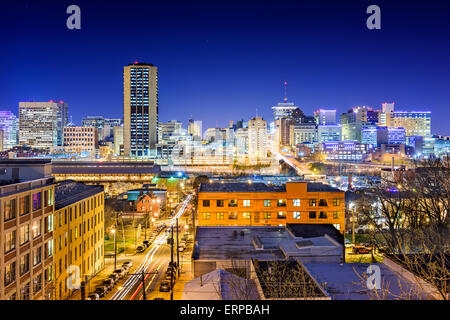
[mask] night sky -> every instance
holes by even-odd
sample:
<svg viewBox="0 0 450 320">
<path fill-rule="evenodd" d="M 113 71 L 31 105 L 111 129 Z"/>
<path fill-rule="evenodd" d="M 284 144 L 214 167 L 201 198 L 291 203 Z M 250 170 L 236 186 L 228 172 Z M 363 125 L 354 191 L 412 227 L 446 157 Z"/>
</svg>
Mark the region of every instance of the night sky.
<svg viewBox="0 0 450 320">
<path fill-rule="evenodd" d="M 152 63 L 159 68 L 159 113 L 161 122 L 176 119 L 185 122 L 191 116 L 204 122 L 203 127 L 226 126 L 229 120 L 249 119 L 257 113 L 271 122 L 271 107 L 283 99 L 283 82 L 288 81 L 288 98 L 308 114 L 321 107 L 337 109 L 339 114 L 354 106 L 363 105 L 379 108 L 382 102 L 395 102 L 398 110 L 432 110 L 432 133 L 450 135 L 449 115 L 450 91 L 450 1 L 320 1 L 233 1 L 212 0 L 208 1 L 96 1 L 2 1 L 0 12 L 0 109 L 17 112 L 19 101 L 34 101 L 63 100 L 69 104 L 69 111 L 75 123 L 81 123 L 81 118 L 90 115 L 102 115 L 106 117 L 123 117 L 123 66 L 135 61 Z M 67 30 L 66 25 L 66 7 L 74 3 L 81 7 L 81 30 Z M 374 3 L 381 7 L 381 30 L 367 30 L 366 25 L 366 7 Z"/>
</svg>

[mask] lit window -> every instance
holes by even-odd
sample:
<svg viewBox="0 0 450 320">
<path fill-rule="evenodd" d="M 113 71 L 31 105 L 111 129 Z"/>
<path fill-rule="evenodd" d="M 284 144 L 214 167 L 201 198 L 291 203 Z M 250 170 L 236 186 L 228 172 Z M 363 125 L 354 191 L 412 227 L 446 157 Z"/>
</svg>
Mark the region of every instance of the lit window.
<svg viewBox="0 0 450 320">
<path fill-rule="evenodd" d="M 293 219 L 300 219 L 300 212 L 293 212 Z"/>
<path fill-rule="evenodd" d="M 293 206 L 300 206 L 300 199 L 293 199 Z"/>
<path fill-rule="evenodd" d="M 243 206 L 246 207 L 250 207 L 250 200 L 243 200 Z"/>
</svg>

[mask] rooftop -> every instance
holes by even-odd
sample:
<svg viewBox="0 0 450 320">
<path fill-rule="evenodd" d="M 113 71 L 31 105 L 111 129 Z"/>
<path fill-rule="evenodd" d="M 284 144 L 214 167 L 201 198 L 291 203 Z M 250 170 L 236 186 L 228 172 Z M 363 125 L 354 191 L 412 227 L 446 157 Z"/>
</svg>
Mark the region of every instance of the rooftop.
<svg viewBox="0 0 450 320">
<path fill-rule="evenodd" d="M 80 182 L 76 182 L 72 180 L 66 180 L 59 183 L 55 188 L 55 210 L 57 210 L 77 202 L 88 197 L 95 195 L 104 191 L 103 186 L 86 185 L 86 184 Z"/>
<path fill-rule="evenodd" d="M 228 182 L 224 183 L 201 183 L 199 192 L 262 192 L 286 192 L 286 185 L 281 186 L 275 185 L 269 185 L 261 182 L 245 183 L 241 183 Z M 301 183 L 307 183 L 307 192 L 343 192 L 338 189 L 322 183 L 300 182 L 289 182 L 286 184 Z"/>
<path fill-rule="evenodd" d="M 145 162 L 98 162 L 94 161 L 90 162 L 74 161 L 55 161 L 53 164 L 52 173 L 55 174 L 131 174 L 160 174 L 160 166 L 151 161 Z"/>
<path fill-rule="evenodd" d="M 326 234 L 332 238 L 340 244 L 344 244 L 344 238 L 342 234 L 331 224 L 287 224 L 286 227 L 296 238 L 311 238 L 322 237 Z"/>
</svg>

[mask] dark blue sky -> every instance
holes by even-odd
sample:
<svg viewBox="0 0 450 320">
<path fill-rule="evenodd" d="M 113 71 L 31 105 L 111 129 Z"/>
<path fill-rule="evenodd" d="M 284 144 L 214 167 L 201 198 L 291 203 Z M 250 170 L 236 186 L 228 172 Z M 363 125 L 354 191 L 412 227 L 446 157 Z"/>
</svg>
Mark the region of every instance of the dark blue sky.
<svg viewBox="0 0 450 320">
<path fill-rule="evenodd" d="M 204 121 L 204 127 L 227 124 L 229 120 L 246 119 L 258 114 L 271 121 L 271 106 L 283 100 L 282 82 L 288 81 L 288 96 L 309 115 L 318 107 L 336 108 L 340 114 L 355 105 L 367 105 L 378 108 L 383 101 L 395 101 L 398 109 L 433 111 L 432 133 L 450 135 L 449 115 L 450 91 L 450 7 L 447 1 L 299 1 L 159 1 L 103 1 L 99 0 L 81 1 L 29 1 L 15 0 L 2 4 L 0 16 L 0 109 L 17 110 L 19 101 L 46 101 L 53 99 L 67 101 L 74 123 L 79 123 L 84 115 L 102 115 L 109 117 L 122 117 L 122 77 L 123 65 L 136 61 L 154 63 L 159 69 L 160 117 L 162 121 L 177 119 L 186 122 L 190 115 Z M 67 30 L 66 25 L 66 7 L 72 4 L 80 5 L 82 15 L 81 30 Z M 367 30 L 365 9 L 373 3 L 381 7 L 381 30 Z"/>
</svg>

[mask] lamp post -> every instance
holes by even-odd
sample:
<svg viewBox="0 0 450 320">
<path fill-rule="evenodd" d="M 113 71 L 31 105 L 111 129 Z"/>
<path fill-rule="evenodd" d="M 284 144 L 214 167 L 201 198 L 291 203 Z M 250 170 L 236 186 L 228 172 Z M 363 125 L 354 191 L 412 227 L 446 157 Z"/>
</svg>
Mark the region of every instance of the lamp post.
<svg viewBox="0 0 450 320">
<path fill-rule="evenodd" d="M 116 229 L 114 228 L 113 227 L 112 232 L 114 235 L 114 269 L 116 269 L 117 255 L 117 244 L 116 233 Z"/>
</svg>

